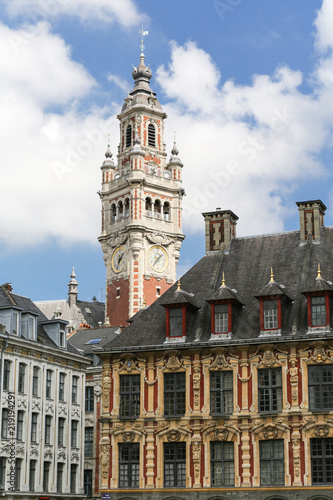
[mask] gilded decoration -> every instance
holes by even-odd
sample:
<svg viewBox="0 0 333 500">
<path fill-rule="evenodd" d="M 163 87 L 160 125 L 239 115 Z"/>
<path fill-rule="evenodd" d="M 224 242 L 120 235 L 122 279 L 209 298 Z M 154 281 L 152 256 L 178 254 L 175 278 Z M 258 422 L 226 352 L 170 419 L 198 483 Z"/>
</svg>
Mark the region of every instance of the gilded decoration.
<svg viewBox="0 0 333 500">
<path fill-rule="evenodd" d="M 107 412 L 108 412 L 109 409 L 110 399 L 111 383 L 110 370 L 108 369 L 104 371 L 102 379 L 102 397 L 103 395 L 102 402 L 103 410 Z"/>
<path fill-rule="evenodd" d="M 327 362 L 333 362 L 332 355 L 333 351 L 331 347 L 328 343 L 324 342 L 317 342 L 308 345 L 305 349 L 301 350 L 300 353 L 304 353 L 311 354 L 306 363 L 311 363 L 311 362 L 320 364 Z"/>
</svg>

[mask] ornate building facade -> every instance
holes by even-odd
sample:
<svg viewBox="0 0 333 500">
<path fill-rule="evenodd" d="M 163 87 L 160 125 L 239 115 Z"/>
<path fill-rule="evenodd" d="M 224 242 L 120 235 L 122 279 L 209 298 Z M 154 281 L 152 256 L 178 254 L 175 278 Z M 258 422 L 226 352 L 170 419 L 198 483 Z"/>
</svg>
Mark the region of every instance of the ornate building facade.
<svg viewBox="0 0 333 500">
<path fill-rule="evenodd" d="M 327 500 L 333 498 L 333 332 L 332 328 L 333 262 L 333 228 L 324 227 L 325 205 L 319 200 L 298 203 L 300 222 L 299 230 L 281 234 L 244 238 L 236 238 L 237 216 L 230 211 L 220 211 L 204 214 L 206 229 L 206 255 L 174 285 L 148 308 L 140 312 L 122 334 L 107 345 L 103 354 L 101 437 L 100 448 L 100 492 L 111 494 L 113 499 L 185 500 L 193 497 L 208 500 L 242 499 L 253 500 Z"/>
<path fill-rule="evenodd" d="M 84 414 L 85 392 L 85 369 L 90 362 L 79 353 L 66 339 L 66 322 L 61 319 L 48 320 L 31 300 L 13 293 L 11 286 L 7 284 L 0 287 L 0 326 L 1 360 L 0 394 L 1 412 L 0 467 L 0 496 L 10 500 L 37 499 L 52 500 L 61 498 L 70 499 L 81 499 L 83 495 L 84 465 Z"/>
<path fill-rule="evenodd" d="M 145 57 L 142 50 L 139 67 L 133 68 L 134 88 L 127 96 L 118 118 L 120 122 L 120 143 L 118 149 L 117 166 L 113 161 L 109 146 L 102 167 L 102 187 L 100 193 L 102 208 L 102 231 L 99 239 L 103 251 L 106 268 L 106 318 L 111 326 L 127 325 L 127 320 L 146 304 L 150 305 L 176 280 L 176 269 L 181 243 L 184 237 L 182 233 L 182 166 L 175 143 L 168 163 L 164 138 L 164 122 L 166 115 L 149 84 L 152 74 L 151 70 L 145 64 Z"/>
</svg>

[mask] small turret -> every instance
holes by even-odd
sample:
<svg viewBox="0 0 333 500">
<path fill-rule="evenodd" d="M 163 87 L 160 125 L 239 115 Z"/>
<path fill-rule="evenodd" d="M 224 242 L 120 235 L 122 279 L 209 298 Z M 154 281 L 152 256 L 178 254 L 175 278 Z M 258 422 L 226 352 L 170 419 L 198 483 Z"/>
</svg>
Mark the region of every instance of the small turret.
<svg viewBox="0 0 333 500">
<path fill-rule="evenodd" d="M 77 305 L 78 287 L 78 283 L 76 280 L 76 275 L 73 266 L 71 277 L 71 279 L 68 285 L 69 289 L 68 290 L 68 303 L 70 308 Z"/>
</svg>

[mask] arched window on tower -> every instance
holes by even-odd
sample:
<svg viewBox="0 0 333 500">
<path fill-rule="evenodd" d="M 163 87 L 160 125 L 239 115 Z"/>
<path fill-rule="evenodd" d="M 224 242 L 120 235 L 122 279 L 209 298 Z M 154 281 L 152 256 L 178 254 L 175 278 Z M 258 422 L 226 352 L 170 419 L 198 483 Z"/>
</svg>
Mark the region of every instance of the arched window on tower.
<svg viewBox="0 0 333 500">
<path fill-rule="evenodd" d="M 170 204 L 167 202 L 165 202 L 163 206 L 163 217 L 165 221 L 169 221 L 170 219 Z"/>
<path fill-rule="evenodd" d="M 130 214 L 130 211 L 129 200 L 127 197 L 125 201 L 124 208 L 125 218 L 128 218 Z"/>
<path fill-rule="evenodd" d="M 150 123 L 148 126 L 148 146 L 156 147 L 156 132 L 155 127 L 154 125 Z"/>
<path fill-rule="evenodd" d="M 118 218 L 119 220 L 123 218 L 123 203 L 121 200 L 118 205 Z"/>
<path fill-rule="evenodd" d="M 115 222 L 116 220 L 117 211 L 116 206 L 117 205 L 113 204 L 111 206 L 111 222 Z"/>
<path fill-rule="evenodd" d="M 132 143 L 132 126 L 130 125 L 128 125 L 126 129 L 126 147 L 130 147 Z"/>
<path fill-rule="evenodd" d="M 152 217 L 152 201 L 148 196 L 145 201 L 145 212 L 146 216 Z"/>
<path fill-rule="evenodd" d="M 160 200 L 156 199 L 154 205 L 154 217 L 161 219 L 161 204 Z"/>
</svg>

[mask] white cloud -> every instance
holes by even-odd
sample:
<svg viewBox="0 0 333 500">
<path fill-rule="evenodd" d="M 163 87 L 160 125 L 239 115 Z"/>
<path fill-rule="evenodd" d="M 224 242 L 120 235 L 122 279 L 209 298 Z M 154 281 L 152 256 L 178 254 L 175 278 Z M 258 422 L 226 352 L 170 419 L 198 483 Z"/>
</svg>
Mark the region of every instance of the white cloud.
<svg viewBox="0 0 333 500">
<path fill-rule="evenodd" d="M 147 18 L 139 12 L 135 4 L 132 0 L 40 0 L 4 0 L 3 3 L 6 7 L 8 12 L 11 16 L 23 15 L 27 18 L 37 18 L 49 19 L 58 16 L 64 15 L 77 17 L 84 21 L 95 21 L 111 23 L 116 22 L 125 27 L 137 26 Z"/>
<path fill-rule="evenodd" d="M 100 188 L 100 166 L 106 146 L 107 132 L 117 131 L 115 115 L 109 124 L 105 116 L 112 116 L 113 110 L 96 109 L 88 110 L 84 115 L 77 110 L 76 102 L 78 98 L 83 98 L 93 89 L 95 82 L 83 67 L 71 59 L 69 51 L 62 39 L 50 33 L 47 24 L 43 23 L 34 28 L 28 28 L 15 31 L 0 24 L 0 44 L 3 49 L 0 54 L 0 106 L 1 110 L 0 131 L 2 147 L 1 154 L 2 162 L 1 181 L 2 191 L 0 199 L 0 243 L 12 246 L 37 245 L 51 237 L 66 243 L 77 241 L 95 242 L 100 228 L 100 203 L 97 195 L 90 196 Z M 13 39 L 22 41 L 19 47 L 12 43 Z M 48 111 L 56 106 L 57 112 Z"/>
<path fill-rule="evenodd" d="M 324 167 L 315 159 L 326 145 L 333 122 L 332 108 L 333 94 L 330 79 L 333 74 L 333 64 L 330 58 L 322 59 L 317 67 L 316 78 L 321 80 L 311 95 L 303 94 L 300 88 L 304 76 L 298 71 L 294 71 L 287 67 L 279 67 L 273 76 L 256 75 L 249 86 L 236 85 L 232 80 L 220 85 L 220 73 L 209 55 L 190 41 L 183 48 L 172 41 L 170 66 L 161 66 L 157 73 L 157 79 L 167 97 L 175 101 L 164 107 L 169 116 L 167 128 L 177 130 L 177 140 L 184 166 L 183 177 L 187 195 L 184 199 L 184 226 L 186 232 L 202 230 L 203 225 L 201 212 L 213 210 L 217 207 L 233 210 L 240 218 L 239 225 L 240 233 L 247 234 L 279 231 L 283 229 L 283 219 L 286 215 L 283 198 L 289 194 L 300 178 L 309 179 L 326 175 Z"/>
<path fill-rule="evenodd" d="M 317 17 L 315 21 L 316 31 L 316 37 L 317 47 L 319 51 L 324 52 L 329 49 L 333 49 L 333 33 L 332 29 L 333 17 L 333 4 L 331 0 L 323 0 L 322 6 L 318 11 Z"/>
<path fill-rule="evenodd" d="M 116 84 L 116 86 L 120 88 L 125 94 L 129 92 L 129 85 L 128 81 L 116 75 L 109 74 L 107 78 L 108 80 L 109 81 Z"/>
</svg>

